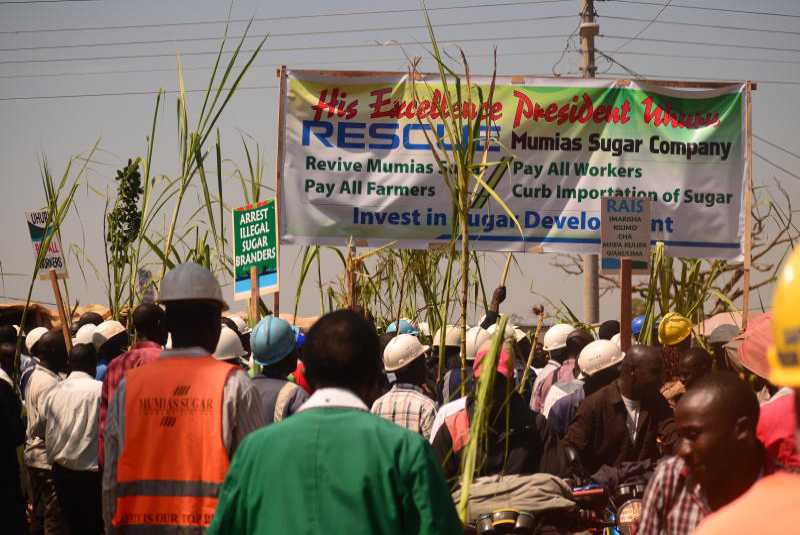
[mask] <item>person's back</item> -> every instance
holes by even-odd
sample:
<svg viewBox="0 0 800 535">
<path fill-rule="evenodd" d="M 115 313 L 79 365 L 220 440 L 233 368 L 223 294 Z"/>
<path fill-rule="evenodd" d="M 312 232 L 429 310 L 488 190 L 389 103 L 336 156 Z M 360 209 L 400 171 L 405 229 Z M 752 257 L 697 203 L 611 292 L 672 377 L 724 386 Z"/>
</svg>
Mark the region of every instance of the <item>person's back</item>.
<svg viewBox="0 0 800 535">
<path fill-rule="evenodd" d="M 304 359 L 309 380 L 316 391 L 297 414 L 280 423 L 258 430 L 245 439 L 235 456 L 224 482 L 215 516 L 209 531 L 212 535 L 244 533 L 383 535 L 443 534 L 461 535 L 463 531 L 443 475 L 426 441 L 420 436 L 369 413 L 366 405 L 373 401 L 376 382 L 382 371 L 378 338 L 372 326 L 354 312 L 341 310 L 322 317 L 311 329 L 304 345 Z"/>
<path fill-rule="evenodd" d="M 353 407 L 305 408 L 284 422 L 256 431 L 245 440 L 231 465 L 211 533 L 263 533 L 376 535 L 383 534 L 456 534 L 452 502 L 442 503 L 441 498 L 449 496 L 443 479 L 423 477 L 440 470 L 431 456 L 425 454 L 427 445 L 422 437 L 367 412 L 365 406 L 356 408 L 360 400 L 352 396 Z M 251 493 L 250 489 L 271 481 L 283 482 L 281 488 L 262 493 Z M 247 509 L 234 504 L 240 500 L 248 501 Z"/>
<path fill-rule="evenodd" d="M 309 396 L 302 388 L 286 378 L 296 369 L 298 360 L 297 333 L 289 323 L 275 316 L 266 316 L 255 327 L 250 334 L 250 340 L 254 361 L 261 366 L 261 373 L 253 378 L 253 385 L 259 393 L 261 401 L 261 411 L 266 424 L 278 422 L 296 413 Z"/>
</svg>

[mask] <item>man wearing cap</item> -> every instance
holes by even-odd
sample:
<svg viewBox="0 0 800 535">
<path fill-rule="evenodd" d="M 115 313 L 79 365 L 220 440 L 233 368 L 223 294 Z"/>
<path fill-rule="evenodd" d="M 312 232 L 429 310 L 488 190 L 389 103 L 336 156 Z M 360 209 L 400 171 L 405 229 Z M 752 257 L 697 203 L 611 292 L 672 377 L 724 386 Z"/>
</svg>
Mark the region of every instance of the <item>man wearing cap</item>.
<svg viewBox="0 0 800 535">
<path fill-rule="evenodd" d="M 97 326 L 92 335 L 92 342 L 97 352 L 98 358 L 98 363 L 95 378 L 100 381 L 104 380 L 109 364 L 128 349 L 130 338 L 126 329 L 121 323 L 115 320 L 109 320 L 103 322 Z"/>
<path fill-rule="evenodd" d="M 104 434 L 106 417 L 110 401 L 112 400 L 117 387 L 129 369 L 136 368 L 155 360 L 159 357 L 162 347 L 166 343 L 167 333 L 165 314 L 162 308 L 152 303 L 142 303 L 135 308 L 132 315 L 133 324 L 136 331 L 136 341 L 127 352 L 111 361 L 108 366 L 103 382 L 100 404 L 99 423 L 98 460 L 102 468 L 104 461 L 103 433 Z M 78 330 L 86 329 L 87 325 Z"/>
<path fill-rule="evenodd" d="M 797 504 L 800 493 L 800 477 L 797 473 L 779 472 L 759 480 L 751 489 L 738 499 L 707 518 L 695 533 L 699 535 L 716 535 L 736 533 L 746 533 L 777 534 L 796 533 L 800 524 L 800 509 Z M 782 269 L 774 291 L 773 304 L 773 344 L 768 353 L 770 368 L 770 380 L 773 384 L 794 388 L 795 415 L 800 414 L 800 316 L 797 306 L 800 301 L 800 248 L 796 248 Z M 796 437 L 800 439 L 800 418 L 795 417 Z"/>
<path fill-rule="evenodd" d="M 547 392 L 554 382 L 554 376 L 564 381 L 571 376 L 577 354 L 571 355 L 567 345 L 568 338 L 576 329 L 570 324 L 558 324 L 549 328 L 544 336 L 544 349 L 549 355 L 549 360 L 545 366 L 538 374 L 534 382 L 530 405 L 531 409 L 541 413 Z M 564 362 L 572 356 L 571 364 L 562 372 L 560 377 L 551 375 L 559 372 Z"/>
<path fill-rule="evenodd" d="M 281 421 L 297 412 L 309 396 L 304 389 L 286 378 L 298 368 L 297 333 L 290 324 L 279 317 L 268 316 L 259 321 L 250 336 L 254 361 L 262 366 L 261 373 L 253 378 L 253 383 L 260 395 L 262 416 L 267 424 Z"/>
<path fill-rule="evenodd" d="M 278 425 L 271 425 L 250 434 L 237 452 L 224 483 L 216 516 L 209 531 L 209 535 L 248 534 L 444 535 L 463 535 L 463 530 L 441 470 L 423 437 L 369 413 L 368 406 L 375 400 L 375 386 L 383 370 L 379 357 L 379 341 L 373 325 L 351 310 L 339 310 L 323 316 L 310 329 L 303 348 L 303 355 L 309 380 L 315 391 L 299 412 Z"/>
<path fill-rule="evenodd" d="M 108 412 L 104 439 L 105 461 L 103 476 L 103 512 L 106 533 L 163 533 L 167 534 L 204 533 L 214 514 L 219 490 L 234 452 L 246 435 L 264 424 L 259 408 L 260 398 L 244 371 L 212 357 L 220 335 L 222 310 L 226 307 L 219 284 L 208 270 L 191 261 L 172 268 L 162 280 L 159 299 L 166 309 L 166 323 L 174 349 L 162 352 L 160 358 L 146 365 L 130 369 L 118 386 Z"/>
<path fill-rule="evenodd" d="M 415 335 L 401 334 L 392 339 L 383 351 L 384 371 L 396 374 L 397 381 L 389 392 L 378 398 L 372 406 L 371 412 L 407 429 L 420 434 L 429 440 L 436 411 L 435 402 L 424 394 L 422 387 L 427 379 L 427 369 L 424 356 L 430 347 L 422 345 Z"/>
<path fill-rule="evenodd" d="M 548 426 L 545 418 L 540 414 L 532 412 L 514 386 L 513 369 L 513 349 L 507 341 L 502 345 L 495 370 L 484 370 L 482 364 L 491 348 L 492 340 L 485 342 L 477 354 L 472 373 L 476 381 L 484 372 L 492 374 L 494 381 L 488 421 L 501 423 L 489 426 L 486 439 L 485 461 L 477 467 L 475 477 L 498 474 L 530 474 L 544 472 L 560 476 L 565 468 L 563 455 L 558 443 L 558 438 Z M 457 477 L 463 453 L 467 445 L 470 427 L 475 414 L 475 397 L 472 393 L 467 399 L 464 409 L 448 417 L 433 439 L 433 449 L 443 466 L 446 476 L 451 480 Z"/>
<path fill-rule="evenodd" d="M 649 459 L 654 461 L 661 457 L 660 443 L 671 453 L 675 440 L 672 409 L 659 391 L 663 374 L 663 359 L 658 348 L 638 345 L 630 348 L 623 360 L 619 379 L 589 396 L 581 403 L 574 420 L 567 430 L 563 443 L 577 450 L 583 466 L 590 475 L 605 465 L 616 467 L 623 462 L 643 461 Z"/>
<path fill-rule="evenodd" d="M 64 532 L 64 523 L 61 509 L 56 496 L 52 473 L 52 466 L 48 460 L 45 442 L 41 437 L 34 433 L 34 425 L 40 418 L 44 399 L 48 391 L 60 381 L 59 373 L 67 371 L 67 353 L 65 341 L 60 331 L 53 330 L 46 332 L 31 345 L 39 360 L 31 374 L 25 404 L 27 419 L 26 443 L 24 457 L 30 479 L 33 505 L 32 533 L 57 534 Z M 35 328 L 28 336 L 35 333 Z"/>
<path fill-rule="evenodd" d="M 223 322 L 221 327 L 219 340 L 212 356 L 218 360 L 226 362 L 230 364 L 244 368 L 244 363 L 242 359 L 248 355 L 243 346 L 239 335 L 237 331 L 229 327 Z"/>
<path fill-rule="evenodd" d="M 539 391 L 534 394 L 544 398 L 539 411 L 547 418 L 550 410 L 555 402 L 568 394 L 579 389 L 575 385 L 576 379 L 574 371 L 581 351 L 590 343 L 594 341 L 594 337 L 588 332 L 577 328 L 567 337 L 565 357 L 560 367 L 554 370 L 544 377 L 539 384 Z"/>
<path fill-rule="evenodd" d="M 579 386 L 575 391 L 556 401 L 550 409 L 547 418 L 550 425 L 559 436 L 563 437 L 574 418 L 579 406 L 587 396 L 616 381 L 619 376 L 619 366 L 625 356 L 615 343 L 605 340 L 596 340 L 583 348 L 578 359 L 575 371 L 581 373 L 575 384 Z"/>
<path fill-rule="evenodd" d="M 20 386 L 20 391 L 23 401 L 26 397 L 29 383 L 32 375 L 35 370 L 35 366 L 39 361 L 38 356 L 38 342 L 44 334 L 48 332 L 48 329 L 43 327 L 36 327 L 29 332 L 25 338 L 25 346 L 28 356 L 20 355 L 20 376 L 19 380 Z"/>
</svg>

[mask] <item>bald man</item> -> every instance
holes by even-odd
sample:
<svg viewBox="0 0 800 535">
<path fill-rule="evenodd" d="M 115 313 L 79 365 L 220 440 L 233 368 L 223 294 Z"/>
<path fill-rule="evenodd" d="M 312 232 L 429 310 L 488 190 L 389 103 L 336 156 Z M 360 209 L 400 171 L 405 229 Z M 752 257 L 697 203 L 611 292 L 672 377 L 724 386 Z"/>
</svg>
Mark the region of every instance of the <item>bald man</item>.
<svg viewBox="0 0 800 535">
<path fill-rule="evenodd" d="M 660 463 L 644 495 L 642 516 L 638 532 L 643 535 L 652 534 L 674 535 L 689 533 L 708 515 L 736 499 L 751 487 L 758 478 L 773 471 L 771 463 L 767 461 L 765 451 L 756 435 L 756 427 L 759 417 L 759 404 L 751 388 L 733 373 L 724 372 L 707 375 L 696 381 L 679 402 L 675 414 L 676 427 L 679 438 L 676 456 L 666 459 Z"/>
<path fill-rule="evenodd" d="M 661 457 L 660 442 L 670 454 L 675 441 L 673 415 L 668 403 L 659 392 L 663 379 L 663 360 L 658 347 L 636 345 L 630 349 L 623 362 L 619 379 L 588 396 L 582 403 L 564 438 L 564 444 L 575 449 L 586 473 L 592 474 L 604 465 L 616 466 L 623 462 L 650 460 L 654 461 Z"/>
<path fill-rule="evenodd" d="M 695 347 L 689 349 L 680 356 L 678 363 L 678 375 L 685 388 L 688 389 L 699 380 L 711 372 L 712 366 L 712 359 L 708 352 L 699 347 Z"/>
</svg>

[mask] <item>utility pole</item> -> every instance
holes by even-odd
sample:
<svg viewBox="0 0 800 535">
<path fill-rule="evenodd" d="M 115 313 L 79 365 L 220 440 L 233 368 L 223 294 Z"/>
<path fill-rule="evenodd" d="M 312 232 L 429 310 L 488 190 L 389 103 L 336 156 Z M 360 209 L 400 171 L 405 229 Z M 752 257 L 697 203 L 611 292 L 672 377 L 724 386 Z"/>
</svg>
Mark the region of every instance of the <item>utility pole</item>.
<svg viewBox="0 0 800 535">
<path fill-rule="evenodd" d="M 599 24 L 595 21 L 594 0 L 581 0 L 581 19 L 580 30 L 582 61 L 581 71 L 584 78 L 594 78 L 596 71 L 594 38 L 599 32 Z M 599 262 L 598 255 L 583 255 L 583 321 L 587 323 L 597 323 L 599 319 L 599 281 L 598 272 Z"/>
</svg>

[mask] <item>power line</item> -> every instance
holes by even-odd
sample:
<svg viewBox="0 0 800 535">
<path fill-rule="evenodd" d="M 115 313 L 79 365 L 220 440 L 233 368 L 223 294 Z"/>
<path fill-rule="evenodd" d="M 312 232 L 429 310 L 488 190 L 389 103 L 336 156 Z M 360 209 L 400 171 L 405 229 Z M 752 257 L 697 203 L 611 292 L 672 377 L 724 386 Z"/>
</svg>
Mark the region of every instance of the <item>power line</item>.
<svg viewBox="0 0 800 535">
<path fill-rule="evenodd" d="M 753 137 L 772 147 L 781 151 L 795 158 L 800 159 L 800 155 L 794 152 L 793 152 L 786 148 L 772 142 L 758 135 L 754 134 Z"/>
<path fill-rule="evenodd" d="M 800 15 L 787 13 L 761 11 L 747 10 L 741 10 L 726 8 L 721 8 L 701 6 L 682 4 L 677 4 L 673 3 L 670 7 L 674 8 L 698 10 L 721 12 L 739 14 L 774 16 L 794 18 L 800 18 Z M 662 6 L 661 3 L 638 0 L 606 0 L 620 3 L 658 6 Z"/>
<path fill-rule="evenodd" d="M 792 172 L 763 156 L 757 152 L 753 150 L 753 155 L 765 162 L 782 171 L 788 175 L 796 179 L 800 180 L 800 176 Z"/>
<path fill-rule="evenodd" d="M 119 96 L 157 95 L 159 91 L 153 91 L 149 90 L 147 91 L 104 92 L 55 95 L 32 96 L 16 97 L 6 97 L 0 98 L 0 101 L 25 101 L 36 100 L 59 99 L 66 99 L 92 97 Z M 277 86 L 273 85 L 268 86 L 262 85 L 257 86 L 238 86 L 235 91 L 246 90 L 277 89 Z M 187 93 L 207 92 L 207 88 L 202 89 L 191 89 L 183 91 Z M 175 90 L 164 90 L 163 94 L 175 94 L 180 91 Z"/>
<path fill-rule="evenodd" d="M 163 68 L 133 69 L 86 71 L 86 72 L 65 71 L 53 73 L 44 73 L 0 75 L 0 79 L 35 78 L 106 75 L 117 74 L 135 74 L 161 72 L 177 72 L 175 67 Z M 333 65 L 346 65 L 371 63 L 408 62 L 405 58 L 395 56 L 391 58 L 367 58 L 342 61 L 337 60 Z M 532 52 L 520 52 L 498 53 L 497 57 L 524 56 L 534 56 L 560 53 L 560 50 L 539 50 Z M 274 68 L 284 64 L 284 63 L 255 63 L 251 65 L 250 69 Z M 292 62 L 289 66 L 293 68 L 304 66 L 320 66 L 320 60 L 309 62 Z M 209 71 L 213 66 L 185 67 L 181 68 L 184 72 L 191 71 Z M 476 54 L 468 53 L 468 59 L 475 58 L 494 57 L 493 53 L 486 53 Z"/>
<path fill-rule="evenodd" d="M 138 45 L 162 44 L 188 42 L 198 42 L 230 40 L 239 40 L 246 36 L 226 36 L 187 38 L 179 38 L 152 40 L 145 40 L 65 44 L 26 47 L 0 48 L 0 52 L 10 52 L 61 49 Z M 375 27 L 318 31 L 279 33 L 269 33 L 269 37 L 288 37 L 326 35 L 349 33 L 426 29 L 427 25 L 408 25 L 410 26 Z M 437 24 L 436 28 L 468 26 L 482 24 L 500 24 L 565 19 L 575 17 L 572 15 L 503 19 L 469 21 L 454 23 Z M 251 39 L 260 38 L 256 34 L 246 37 Z"/>
<path fill-rule="evenodd" d="M 764 32 L 776 34 L 793 35 L 800 35 L 800 32 L 795 31 L 761 28 L 753 28 L 741 26 L 736 26 L 696 23 L 676 21 L 671 21 L 657 20 L 654 24 L 665 25 L 675 25 L 692 27 L 716 29 L 757 32 Z M 603 19 L 628 21 L 639 22 L 647 22 L 651 19 L 645 19 L 633 17 L 617 16 L 613 16 L 603 15 Z"/>
<path fill-rule="evenodd" d="M 94 61 L 132 59 L 148 59 L 170 57 L 176 55 L 171 53 L 155 53 L 153 54 L 138 54 L 107 56 L 89 56 L 66 58 L 31 59 L 23 60 L 3 60 L 0 64 L 33 64 L 82 61 Z M 662 43 L 721 47 L 784 52 L 800 52 L 800 49 L 724 43 L 648 38 L 638 38 L 639 41 Z M 418 41 L 396 42 L 392 41 L 385 43 L 365 43 L 302 47 L 291 47 L 271 48 L 267 47 L 263 49 L 275 52 L 306 51 L 361 48 L 375 46 L 411 46 L 420 45 Z M 439 39 L 440 43 L 446 44 L 466 42 L 489 42 L 548 39 L 570 37 L 566 34 L 550 34 L 552 35 L 495 37 L 485 38 L 450 39 Z M 219 50 L 212 51 L 198 51 L 181 53 L 181 57 L 212 55 L 217 55 Z M 631 36 L 601 35 L 608 39 L 629 39 Z M 239 51 L 244 54 L 253 53 L 253 49 Z M 222 53 L 231 55 L 232 51 L 227 51 Z"/>
<path fill-rule="evenodd" d="M 131 59 L 146 59 L 170 57 L 175 57 L 174 53 L 155 53 L 153 54 L 139 54 L 108 56 L 38 59 L 20 60 L 8 60 L 0 61 L 0 64 L 16 64 L 91 61 Z M 290 47 L 276 48 L 266 47 L 262 48 L 272 52 L 311 51 L 359 48 L 378 46 L 411 46 L 420 45 L 419 41 L 398 42 L 392 41 L 385 43 L 365 43 L 302 47 Z M 440 44 L 445 44 L 468 42 L 489 42 L 545 39 L 566 37 L 566 34 L 556 34 L 555 35 L 521 36 L 456 39 L 438 39 Z M 212 55 L 219 55 L 219 50 L 208 51 L 186 52 L 180 54 L 181 57 Z M 256 49 L 240 50 L 240 54 L 252 54 Z M 233 50 L 222 52 L 227 55 L 233 53 Z"/>
<path fill-rule="evenodd" d="M 710 46 L 732 48 L 760 50 L 787 52 L 800 52 L 800 49 L 794 48 L 789 48 L 773 47 L 753 45 L 745 45 L 729 43 L 719 43 L 704 41 L 695 41 L 649 38 L 639 38 L 638 41 L 675 44 Z M 630 36 L 601 35 L 601 37 L 612 39 L 628 39 Z"/>
<path fill-rule="evenodd" d="M 0 5 L 37 4 L 46 4 L 65 3 L 88 2 L 96 2 L 101 0 L 12 0 L 10 1 L 0 1 Z"/>
<path fill-rule="evenodd" d="M 175 66 L 167 68 L 127 69 L 117 69 L 86 71 L 64 71 L 52 73 L 12 74 L 0 74 L 0 79 L 67 77 L 124 74 L 136 74 L 162 72 L 176 72 Z M 781 64 L 800 65 L 800 61 L 770 59 L 764 58 L 751 58 L 705 55 L 682 55 L 629 51 L 620 51 L 616 55 L 625 55 L 679 59 L 707 60 L 741 62 L 747 63 L 752 62 L 770 64 Z M 404 58 L 393 57 L 395 58 L 368 58 L 343 61 L 335 61 L 336 64 L 380 63 L 398 61 L 406 62 Z M 498 57 L 543 55 L 563 52 L 561 50 L 541 50 L 533 52 L 498 53 Z M 250 69 L 257 69 L 269 67 L 276 67 L 286 63 L 253 64 Z M 319 66 L 319 61 L 311 62 L 292 62 L 290 66 L 294 67 L 303 66 Z M 200 66 L 198 67 L 183 67 L 184 71 L 210 70 L 211 66 Z M 491 57 L 493 54 L 469 54 L 469 57 Z M 578 53 L 578 51 L 569 49 L 568 53 Z"/>
<path fill-rule="evenodd" d="M 473 4 L 467 4 L 439 7 L 380 10 L 353 11 L 284 16 L 252 18 L 253 22 L 298 20 L 311 18 L 370 15 L 385 15 L 422 12 L 426 10 L 429 12 L 479 8 L 500 7 L 564 3 L 573 0 L 518 0 L 520 1 Z M 249 23 L 251 19 L 219 19 L 206 21 L 191 21 L 168 23 L 159 23 L 128 25 L 98 26 L 91 26 L 67 28 L 43 28 L 24 30 L 12 30 L 0 31 L 0 34 L 15 34 L 86 31 L 113 30 L 173 27 L 232 23 Z"/>
<path fill-rule="evenodd" d="M 770 59 L 764 58 L 748 58 L 721 56 L 693 55 L 681 55 L 649 52 L 619 51 L 618 55 L 632 55 L 681 59 L 691 59 L 714 60 L 740 62 L 775 63 L 776 64 L 800 64 L 800 61 Z"/>
<path fill-rule="evenodd" d="M 646 25 L 638 32 L 632 37 L 617 47 L 614 51 L 614 53 L 619 52 L 623 48 L 629 44 L 634 41 L 644 33 L 648 29 L 653 25 L 670 4 L 673 0 L 666 0 L 663 6 L 656 14 L 652 19 L 648 21 Z"/>
</svg>

